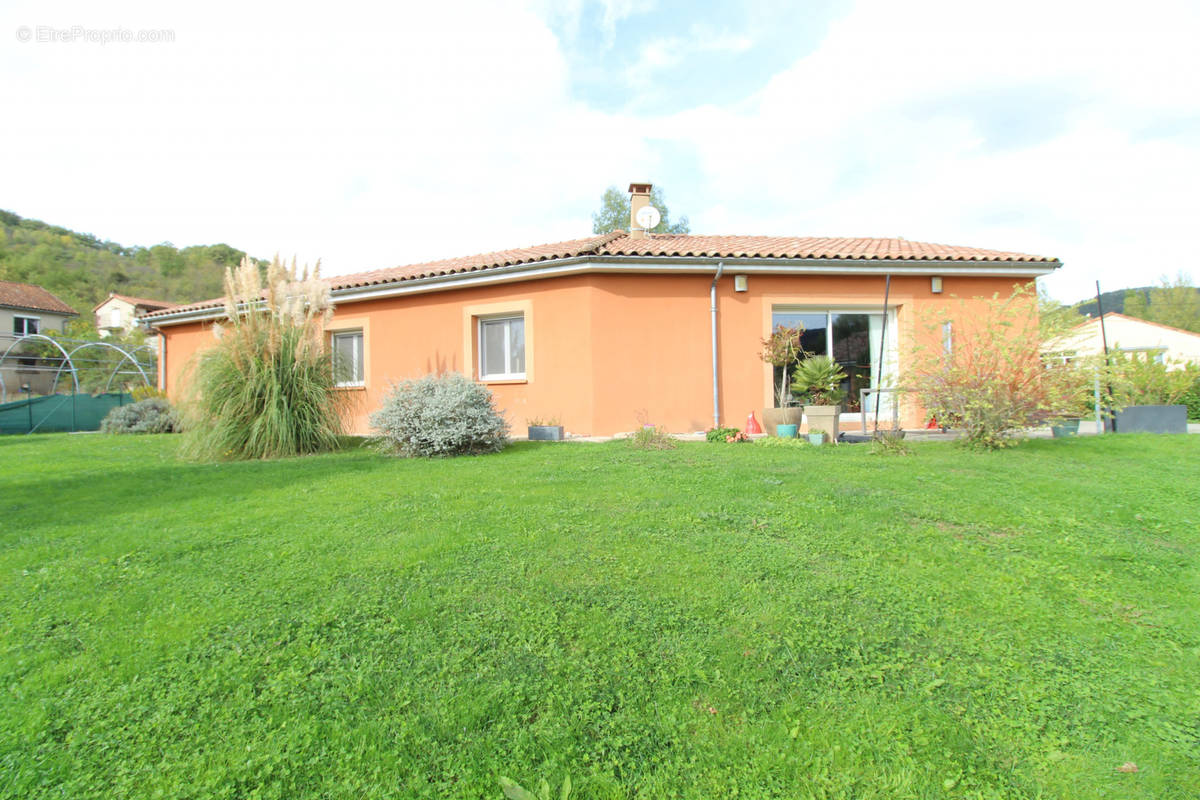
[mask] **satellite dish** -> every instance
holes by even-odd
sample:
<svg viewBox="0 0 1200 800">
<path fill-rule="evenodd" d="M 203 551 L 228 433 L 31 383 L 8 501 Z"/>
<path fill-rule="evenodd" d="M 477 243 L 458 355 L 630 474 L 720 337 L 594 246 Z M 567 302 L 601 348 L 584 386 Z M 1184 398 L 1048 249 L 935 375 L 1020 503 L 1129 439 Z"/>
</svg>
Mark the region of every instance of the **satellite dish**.
<svg viewBox="0 0 1200 800">
<path fill-rule="evenodd" d="M 661 220 L 661 215 L 656 207 L 648 205 L 639 209 L 636 215 L 636 221 L 643 230 L 649 231 L 658 226 Z"/>
</svg>

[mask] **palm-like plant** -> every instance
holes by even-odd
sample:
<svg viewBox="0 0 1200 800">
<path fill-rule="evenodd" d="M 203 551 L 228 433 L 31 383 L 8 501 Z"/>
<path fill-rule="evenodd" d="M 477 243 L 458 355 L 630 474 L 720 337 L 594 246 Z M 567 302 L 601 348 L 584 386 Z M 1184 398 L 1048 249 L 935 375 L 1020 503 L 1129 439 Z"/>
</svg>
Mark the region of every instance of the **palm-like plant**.
<svg viewBox="0 0 1200 800">
<path fill-rule="evenodd" d="M 799 362 L 793 373 L 792 392 L 805 403 L 811 405 L 836 405 L 846 396 L 840 384 L 848 377 L 839 364 L 829 356 L 813 356 Z"/>
</svg>

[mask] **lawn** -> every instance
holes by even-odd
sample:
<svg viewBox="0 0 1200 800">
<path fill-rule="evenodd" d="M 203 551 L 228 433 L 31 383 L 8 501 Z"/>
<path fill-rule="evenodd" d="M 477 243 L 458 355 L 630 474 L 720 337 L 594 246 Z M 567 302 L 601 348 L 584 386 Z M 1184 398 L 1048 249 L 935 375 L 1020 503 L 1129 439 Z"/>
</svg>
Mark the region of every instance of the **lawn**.
<svg viewBox="0 0 1200 800">
<path fill-rule="evenodd" d="M 440 461 L 395 461 L 364 450 L 278 462 L 205 465 L 177 461 L 173 437 L 41 436 L 0 438 L 0 797 L 499 798 L 502 774 L 530 788 L 571 775 L 575 798 L 1196 798 L 1200 788 L 1200 437 L 1134 436 L 1032 441 L 1006 452 L 979 454 L 932 442 L 909 456 L 874 455 L 867 446 L 797 449 L 695 443 L 667 452 L 635 451 L 624 445 L 517 445 L 501 455 Z"/>
</svg>

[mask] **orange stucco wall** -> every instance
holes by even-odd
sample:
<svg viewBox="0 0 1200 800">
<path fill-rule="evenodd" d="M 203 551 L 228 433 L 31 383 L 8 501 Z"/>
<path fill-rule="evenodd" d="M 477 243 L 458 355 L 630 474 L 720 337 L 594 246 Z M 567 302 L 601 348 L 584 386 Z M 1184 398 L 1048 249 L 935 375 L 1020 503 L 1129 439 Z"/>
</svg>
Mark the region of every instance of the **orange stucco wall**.
<svg viewBox="0 0 1200 800">
<path fill-rule="evenodd" d="M 488 384 L 517 435 L 523 435 L 528 419 L 557 417 L 572 434 L 606 435 L 631 430 L 646 422 L 662 425 L 674 432 L 699 431 L 713 425 L 709 275 L 601 274 L 597 273 L 341 304 L 329 328 L 364 330 L 365 387 L 349 390 L 354 399 L 349 426 L 354 432 L 368 433 L 367 415 L 381 404 L 390 381 L 441 371 L 459 371 L 477 378 L 476 323 L 478 316 L 514 311 L 525 314 L 527 380 Z M 771 369 L 760 360 L 761 340 L 769 333 L 773 305 L 877 311 L 883 306 L 883 276 L 749 276 L 747 293 L 734 292 L 733 272 L 727 272 L 718 285 L 720 403 L 722 424 L 741 427 L 752 410 L 759 416 L 771 400 Z M 943 306 L 948 314 L 970 317 L 971 300 L 960 303 L 949 298 L 981 298 L 1009 294 L 1020 280 L 1009 278 L 945 277 L 943 295 L 931 294 L 929 277 L 893 277 L 889 302 L 899 328 L 899 371 L 905 374 L 914 340 L 928 336 L 918 322 Z M 162 328 L 168 348 L 163 370 L 167 393 L 178 397 L 186 365 L 196 351 L 214 341 L 207 324 L 193 323 Z M 922 411 L 909 404 L 903 406 L 905 425 L 920 424 Z"/>
</svg>

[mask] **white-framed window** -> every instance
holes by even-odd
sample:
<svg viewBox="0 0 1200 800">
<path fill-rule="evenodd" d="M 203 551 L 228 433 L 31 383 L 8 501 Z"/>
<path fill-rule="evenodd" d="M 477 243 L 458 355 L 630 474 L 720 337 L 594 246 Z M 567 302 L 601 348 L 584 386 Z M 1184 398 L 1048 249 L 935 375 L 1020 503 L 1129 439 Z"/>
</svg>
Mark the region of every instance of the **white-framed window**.
<svg viewBox="0 0 1200 800">
<path fill-rule="evenodd" d="M 331 345 L 336 382 L 336 386 L 364 386 L 364 336 L 362 330 L 332 333 Z"/>
<path fill-rule="evenodd" d="M 36 317 L 20 316 L 13 316 L 13 334 L 19 337 L 40 333 L 40 318 Z"/>
<path fill-rule="evenodd" d="M 525 331 L 523 315 L 480 318 L 478 324 L 479 374 L 481 380 L 520 380 L 526 377 Z"/>
<path fill-rule="evenodd" d="M 945 354 L 950 355 L 953 353 L 953 327 L 951 321 L 946 321 L 942 323 L 942 335 L 943 349 Z"/>
</svg>

